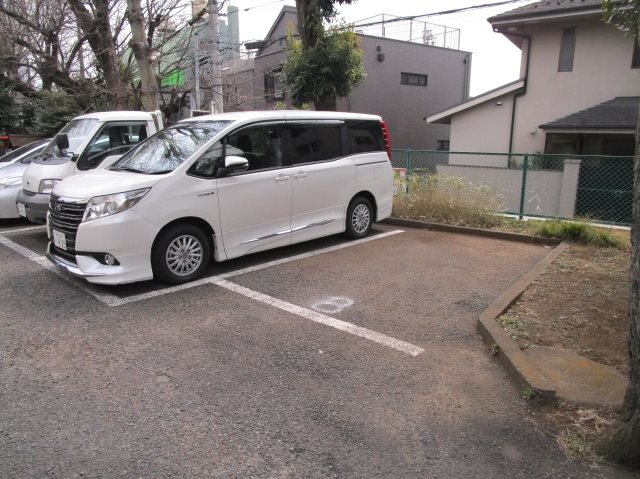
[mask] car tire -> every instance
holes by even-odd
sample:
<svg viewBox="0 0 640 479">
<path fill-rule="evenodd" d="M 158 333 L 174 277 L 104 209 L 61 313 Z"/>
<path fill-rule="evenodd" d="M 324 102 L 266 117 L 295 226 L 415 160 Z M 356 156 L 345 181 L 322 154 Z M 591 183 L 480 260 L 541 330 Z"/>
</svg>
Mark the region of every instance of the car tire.
<svg viewBox="0 0 640 479">
<path fill-rule="evenodd" d="M 363 197 L 356 197 L 351 202 L 347 210 L 346 225 L 346 235 L 350 238 L 362 238 L 368 235 L 371 230 L 373 219 L 373 211 L 370 201 Z"/>
<path fill-rule="evenodd" d="M 196 226 L 187 223 L 173 225 L 161 232 L 153 247 L 151 259 L 154 278 L 169 284 L 180 284 L 195 280 L 203 274 L 211 260 L 211 248 L 206 234 Z"/>
</svg>

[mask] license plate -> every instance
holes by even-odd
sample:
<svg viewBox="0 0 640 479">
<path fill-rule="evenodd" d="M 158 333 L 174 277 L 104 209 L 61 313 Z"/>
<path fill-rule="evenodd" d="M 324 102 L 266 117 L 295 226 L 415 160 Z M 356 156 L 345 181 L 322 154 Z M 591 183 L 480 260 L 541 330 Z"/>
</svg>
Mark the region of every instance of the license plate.
<svg viewBox="0 0 640 479">
<path fill-rule="evenodd" d="M 63 250 L 67 250 L 66 241 L 66 239 L 65 234 L 56 230 L 53 230 L 53 241 L 55 246 Z"/>
<path fill-rule="evenodd" d="M 26 217 L 26 209 L 24 204 L 17 203 L 18 211 L 19 215 L 23 217 Z"/>
</svg>

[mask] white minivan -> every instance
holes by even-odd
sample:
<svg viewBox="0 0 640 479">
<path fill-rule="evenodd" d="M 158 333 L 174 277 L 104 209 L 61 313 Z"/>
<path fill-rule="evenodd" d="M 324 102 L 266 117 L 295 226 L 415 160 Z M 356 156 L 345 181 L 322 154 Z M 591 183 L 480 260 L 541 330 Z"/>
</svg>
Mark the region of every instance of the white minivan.
<svg viewBox="0 0 640 479">
<path fill-rule="evenodd" d="M 110 167 L 71 177 L 55 185 L 50 202 L 48 216 L 48 259 L 69 273 L 99 284 L 119 284 L 155 278 L 173 285 L 193 280 L 203 274 L 212 257 L 217 261 L 343 232 L 354 239 L 368 235 L 373 222 L 390 216 L 393 188 L 389 141 L 386 125 L 379 116 L 334 112 L 282 111 L 257 111 L 203 116 L 182 121 L 155 134 L 127 153 Z"/>
</svg>

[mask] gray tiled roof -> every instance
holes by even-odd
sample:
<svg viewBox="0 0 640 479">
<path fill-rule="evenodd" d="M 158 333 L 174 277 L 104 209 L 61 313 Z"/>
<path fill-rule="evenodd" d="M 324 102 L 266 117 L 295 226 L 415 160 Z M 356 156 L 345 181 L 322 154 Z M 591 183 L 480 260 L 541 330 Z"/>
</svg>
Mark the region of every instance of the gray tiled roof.
<svg viewBox="0 0 640 479">
<path fill-rule="evenodd" d="M 616 97 L 613 99 L 545 124 L 539 126 L 542 129 L 548 130 L 561 129 L 621 129 L 630 130 L 635 129 L 638 119 L 638 110 L 640 103 L 640 97 Z"/>
<path fill-rule="evenodd" d="M 587 10 L 596 8 L 600 9 L 601 0 L 544 0 L 524 6 L 499 14 L 488 19 L 489 22 L 500 21 L 514 19 L 520 19 L 532 16 L 549 15 L 560 13 L 567 13 L 571 11 Z"/>
</svg>

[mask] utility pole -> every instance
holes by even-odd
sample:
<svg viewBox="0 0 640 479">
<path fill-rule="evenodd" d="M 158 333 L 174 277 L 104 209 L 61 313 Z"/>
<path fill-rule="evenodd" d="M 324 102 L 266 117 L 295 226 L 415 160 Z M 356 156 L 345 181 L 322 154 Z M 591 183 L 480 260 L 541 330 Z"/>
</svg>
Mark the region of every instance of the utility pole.
<svg viewBox="0 0 640 479">
<path fill-rule="evenodd" d="M 86 76 L 85 75 L 85 64 L 84 59 L 83 46 L 80 46 L 77 56 L 79 65 L 79 76 L 81 80 L 85 80 Z M 78 25 L 77 32 L 79 41 L 81 37 L 82 36 L 82 32 L 79 26 Z"/>
<path fill-rule="evenodd" d="M 195 88 L 194 105 L 193 109 L 199 110 L 201 105 L 200 100 L 200 65 L 199 44 L 199 40 L 197 32 L 194 39 L 194 66 Z"/>
<path fill-rule="evenodd" d="M 210 36 L 211 34 L 210 49 L 211 83 L 212 99 L 211 109 L 213 113 L 221 113 L 224 111 L 223 106 L 222 85 L 221 58 L 219 46 L 218 2 L 218 0 L 208 0 Z"/>
</svg>

